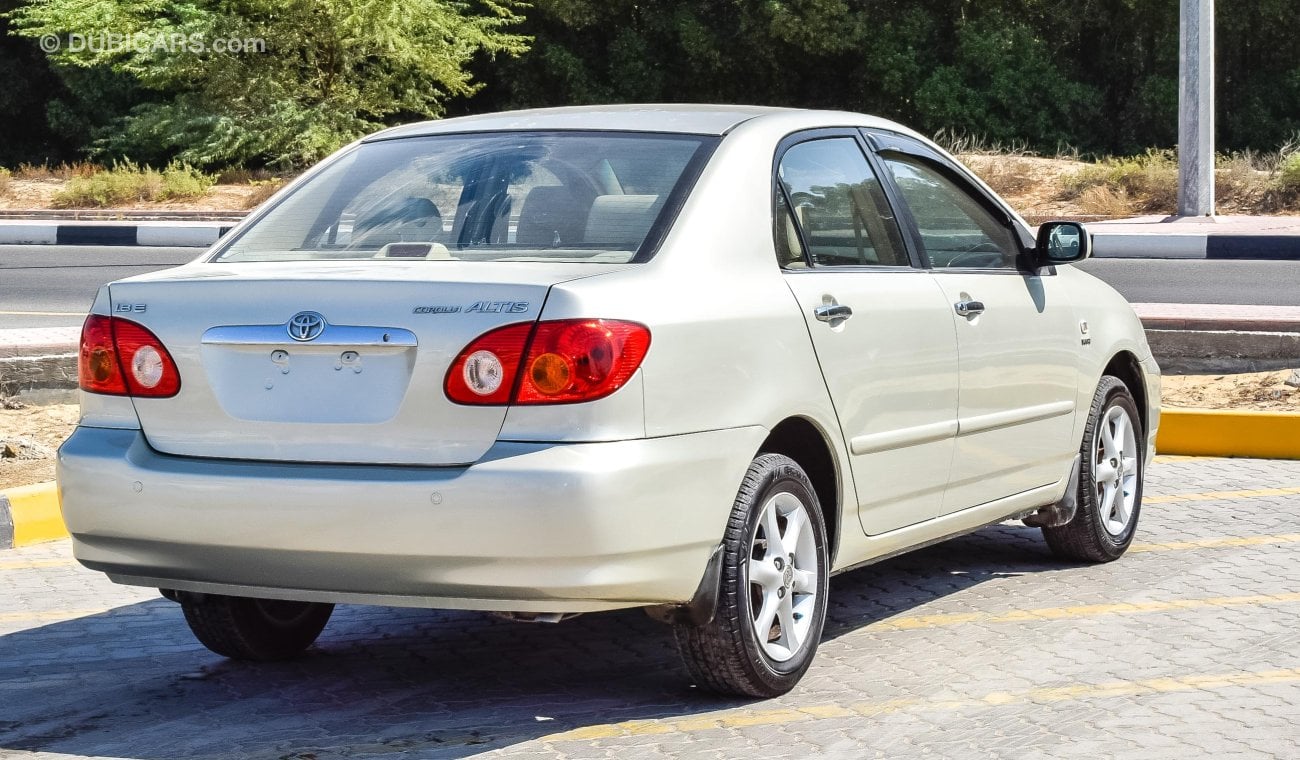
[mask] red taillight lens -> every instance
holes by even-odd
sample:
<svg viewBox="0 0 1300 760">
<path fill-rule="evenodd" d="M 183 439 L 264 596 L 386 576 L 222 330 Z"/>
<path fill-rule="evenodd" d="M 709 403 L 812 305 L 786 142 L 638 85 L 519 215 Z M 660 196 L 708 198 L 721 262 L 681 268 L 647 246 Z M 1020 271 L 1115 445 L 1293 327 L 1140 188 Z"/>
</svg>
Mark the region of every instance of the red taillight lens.
<svg viewBox="0 0 1300 760">
<path fill-rule="evenodd" d="M 176 395 L 180 387 L 180 376 L 172 358 L 159 339 L 143 326 L 123 319 L 91 314 L 83 326 L 79 359 L 79 384 L 84 391 L 101 394 L 164 398 Z"/>
<path fill-rule="evenodd" d="M 78 368 L 80 388 L 88 392 L 112 395 L 128 395 L 114 343 L 111 317 L 91 314 L 85 321 L 81 337 Z"/>
<path fill-rule="evenodd" d="M 537 323 L 512 325 L 489 332 L 474 341 L 461 352 L 449 370 L 445 383 L 446 395 L 455 402 L 465 404 L 548 404 L 590 401 L 608 396 L 626 383 L 640 366 L 650 345 L 650 331 L 638 323 L 613 320 L 586 319 L 545 321 Z"/>
<path fill-rule="evenodd" d="M 640 365 L 649 347 L 650 333 L 646 327 L 636 323 L 608 320 L 567 320 L 539 323 L 531 343 L 516 401 L 520 404 L 562 403 L 595 400 L 609 395 L 624 385 Z"/>
</svg>

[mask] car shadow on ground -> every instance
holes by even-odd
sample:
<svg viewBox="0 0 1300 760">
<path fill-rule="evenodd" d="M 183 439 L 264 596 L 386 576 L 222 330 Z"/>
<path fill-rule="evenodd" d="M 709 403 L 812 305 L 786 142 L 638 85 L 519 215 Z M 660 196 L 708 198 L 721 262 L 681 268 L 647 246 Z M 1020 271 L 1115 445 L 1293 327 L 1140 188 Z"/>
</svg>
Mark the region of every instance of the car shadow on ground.
<svg viewBox="0 0 1300 760">
<path fill-rule="evenodd" d="M 421 757 L 464 757 L 578 727 L 621 721 L 685 716 L 745 704 L 711 697 L 692 688 L 677 658 L 670 631 L 636 610 L 588 615 L 557 625 L 511 623 L 475 613 L 359 607 L 341 607 L 310 655 L 285 664 L 251 665 L 226 661 L 202 649 L 190 636 L 177 605 L 158 599 L 0 637 L 0 749 L 161 760 L 185 757 L 241 757 L 309 760 L 408 752 Z M 833 582 L 826 640 L 837 638 L 1000 576 L 1061 570 L 1033 529 L 1003 525 L 839 576 Z"/>
</svg>

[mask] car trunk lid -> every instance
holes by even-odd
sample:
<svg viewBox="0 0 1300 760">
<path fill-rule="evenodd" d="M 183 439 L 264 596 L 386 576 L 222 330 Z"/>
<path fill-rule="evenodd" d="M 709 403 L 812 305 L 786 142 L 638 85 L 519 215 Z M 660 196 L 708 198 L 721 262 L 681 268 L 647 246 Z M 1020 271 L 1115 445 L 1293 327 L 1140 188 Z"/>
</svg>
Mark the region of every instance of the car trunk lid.
<svg viewBox="0 0 1300 760">
<path fill-rule="evenodd" d="M 274 461 L 448 465 L 474 463 L 492 446 L 503 423 L 506 406 L 462 406 L 447 399 L 443 386 L 446 372 L 458 353 L 480 334 L 502 325 L 536 321 L 551 284 L 620 268 L 586 264 L 378 262 L 302 262 L 296 263 L 198 264 L 116 283 L 110 287 L 113 314 L 144 325 L 156 334 L 174 358 L 181 377 L 181 391 L 171 399 L 136 398 L 134 402 L 146 439 L 158 451 L 178 455 Z"/>
</svg>

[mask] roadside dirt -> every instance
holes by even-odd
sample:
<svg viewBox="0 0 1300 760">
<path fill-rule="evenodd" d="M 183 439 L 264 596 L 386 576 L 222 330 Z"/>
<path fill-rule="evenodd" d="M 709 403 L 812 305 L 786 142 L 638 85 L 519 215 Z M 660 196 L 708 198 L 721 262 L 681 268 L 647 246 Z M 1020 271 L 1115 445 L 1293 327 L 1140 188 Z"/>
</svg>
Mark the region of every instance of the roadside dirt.
<svg viewBox="0 0 1300 760">
<path fill-rule="evenodd" d="M 52 480 L 54 476 L 54 453 L 73 428 L 78 418 L 78 408 L 74 403 L 42 406 L 29 406 L 19 409 L 0 408 L 0 489 Z M 1209 376 L 1168 376 L 1162 379 L 1163 404 L 1167 407 L 1223 409 L 1241 409 L 1300 412 L 1300 389 L 1286 384 L 1290 371 Z"/>
<path fill-rule="evenodd" d="M 1247 409 L 1286 412 L 1300 412 L 1300 388 L 1285 384 L 1292 371 L 1210 376 L 1167 376 L 1162 379 L 1162 404 L 1168 407 L 1217 409 Z"/>
<path fill-rule="evenodd" d="M 1018 156 L 969 154 L 959 156 L 960 160 L 988 184 L 1021 215 L 1042 217 L 1055 216 L 1069 217 L 1094 215 L 1097 210 L 1083 207 L 1076 201 L 1062 198 L 1063 178 L 1086 167 L 1087 163 L 1067 159 Z"/>
<path fill-rule="evenodd" d="M 113 208 L 126 210 L 181 211 L 242 211 L 251 207 L 253 198 L 264 190 L 259 186 L 246 185 L 214 185 L 204 197 L 188 200 L 139 202 L 124 204 Z M 36 210 L 53 208 L 53 197 L 65 187 L 68 181 L 60 179 L 22 179 L 14 178 L 10 182 L 6 191 L 0 194 L 0 210 Z"/>
<path fill-rule="evenodd" d="M 77 421 L 79 412 L 76 404 L 56 404 L 45 406 L 29 406 L 19 409 L 0 408 L 0 488 L 28 485 L 54 479 L 54 455 L 57 448 L 70 433 Z"/>
</svg>

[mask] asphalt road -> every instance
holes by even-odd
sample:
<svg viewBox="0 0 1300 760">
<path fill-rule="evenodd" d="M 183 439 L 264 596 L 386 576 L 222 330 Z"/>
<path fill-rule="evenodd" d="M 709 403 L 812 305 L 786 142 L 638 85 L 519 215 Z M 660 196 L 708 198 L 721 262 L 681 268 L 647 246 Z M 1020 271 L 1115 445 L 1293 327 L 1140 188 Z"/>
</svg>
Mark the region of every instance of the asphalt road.
<svg viewBox="0 0 1300 760">
<path fill-rule="evenodd" d="M 1300 261 L 1091 259 L 1078 266 L 1110 284 L 1132 303 L 1245 304 L 1250 305 L 1300 306 Z"/>
<path fill-rule="evenodd" d="M 188 262 L 203 252 L 197 248 L 108 247 L 87 246 L 0 246 L 0 328 L 75 326 L 81 323 L 100 286 L 111 281 Z"/>
<path fill-rule="evenodd" d="M 121 278 L 185 263 L 202 253 L 198 248 L 101 247 L 85 246 L 0 246 L 0 328 L 78 326 L 101 284 Z M 1269 261 L 1093 259 L 1081 267 L 1111 284 L 1132 302 L 1283 305 L 1300 306 L 1300 261 L 1287 262 Z"/>
</svg>

